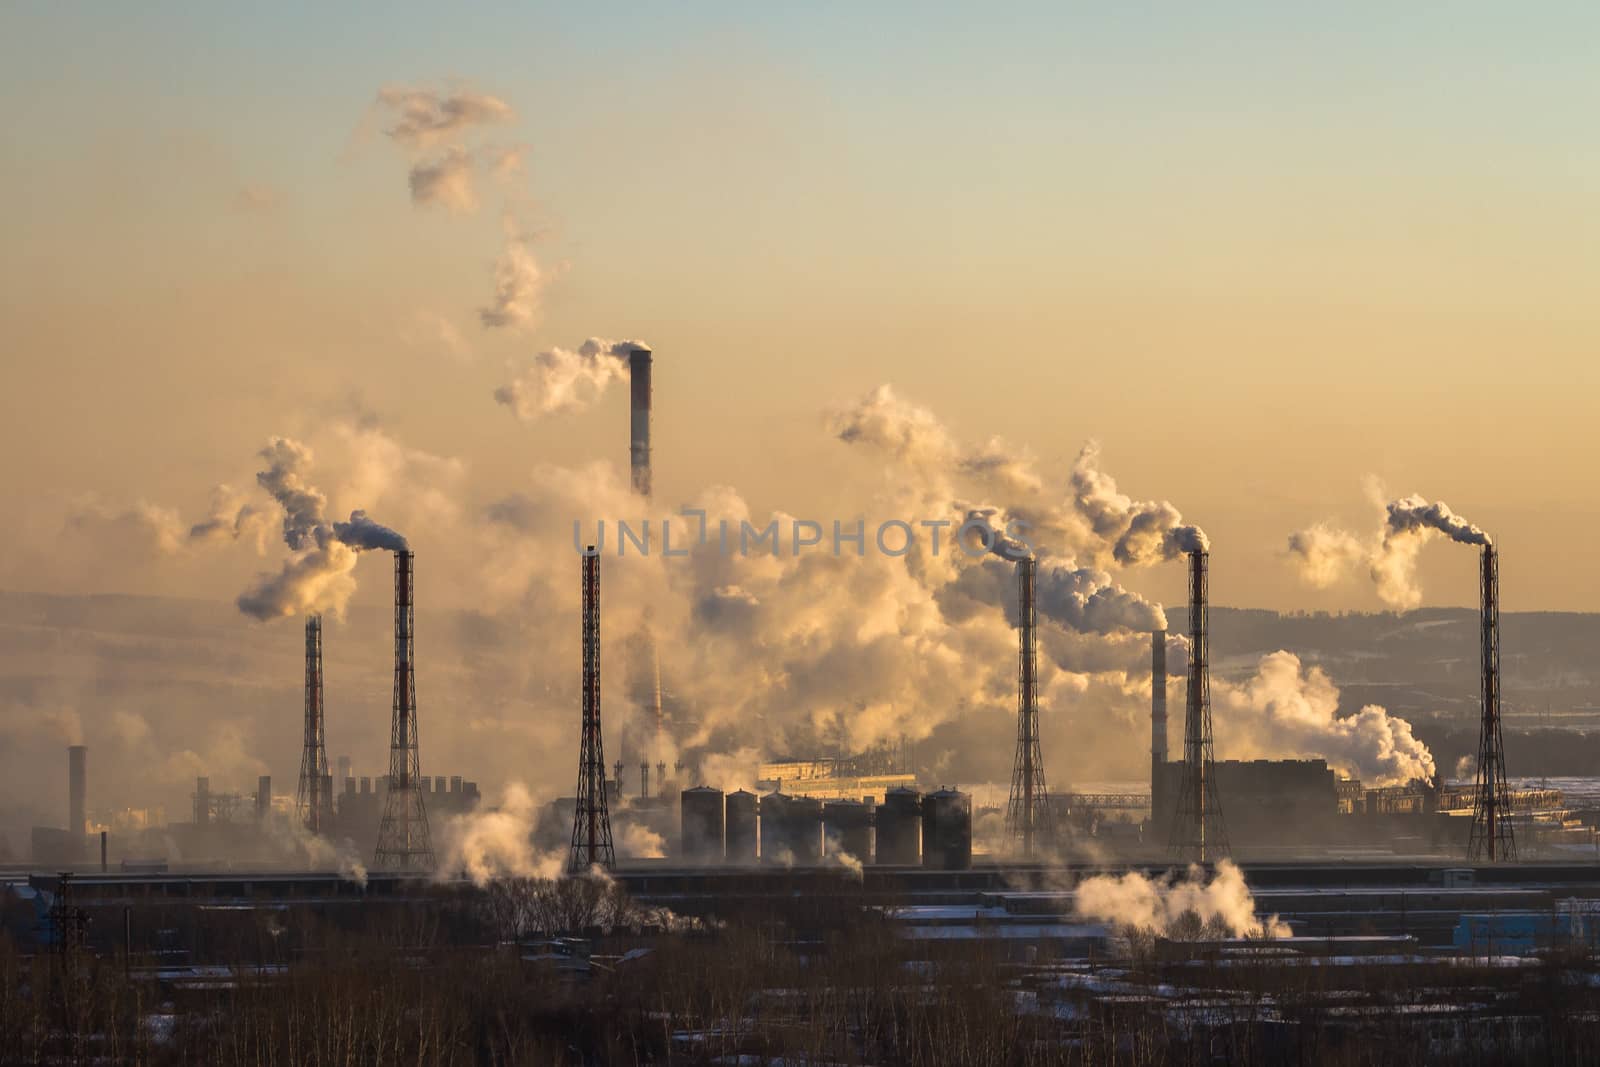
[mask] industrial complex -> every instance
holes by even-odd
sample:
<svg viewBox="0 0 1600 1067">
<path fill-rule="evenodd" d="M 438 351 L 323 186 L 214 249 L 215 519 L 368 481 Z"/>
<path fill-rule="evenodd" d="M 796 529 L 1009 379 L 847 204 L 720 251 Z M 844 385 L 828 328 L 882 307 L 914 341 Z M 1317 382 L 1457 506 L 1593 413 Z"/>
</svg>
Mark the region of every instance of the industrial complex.
<svg viewBox="0 0 1600 1067">
<path fill-rule="evenodd" d="M 928 976 L 923 997 L 957 996 L 974 966 L 993 968 L 974 988 L 1009 990 L 1010 999 L 983 1019 L 1008 1018 L 1042 1048 L 1079 1050 L 1079 1062 L 1160 1062 L 1137 1051 L 1210 1048 L 1210 1062 L 1286 1062 L 1313 1043 L 1363 1040 L 1375 1004 L 1395 1009 L 1406 1045 L 1455 1056 L 1494 1012 L 1535 1019 L 1521 983 L 1594 953 L 1600 913 L 1600 812 L 1571 807 L 1558 788 L 1513 788 L 1506 776 L 1500 714 L 1501 671 L 1497 548 L 1485 538 L 1480 550 L 1479 746 L 1472 783 L 1434 776 L 1370 787 L 1320 758 L 1217 760 L 1211 706 L 1208 545 L 1187 547 L 1188 631 L 1150 631 L 1149 779 L 1145 787 L 1093 793 L 1051 786 L 1040 728 L 1038 561 L 1026 552 L 1010 558 L 1017 635 L 1014 758 L 1007 799 L 986 804 L 961 783 L 918 779 L 905 741 L 858 752 L 771 754 L 741 769 L 743 788 L 723 788 L 680 759 L 662 708 L 660 644 L 646 632 L 647 709 L 655 740 L 635 768 L 606 760 L 600 552 L 580 554 L 581 702 L 573 718 L 574 787 L 515 830 L 517 850 L 560 859 L 490 872 L 448 866 L 434 843 L 441 820 L 499 815 L 465 776 L 427 773 L 416 685 L 414 552 L 393 548 L 393 700 L 387 772 L 355 775 L 352 757 L 327 754 L 322 617 L 304 618 L 302 753 L 297 788 L 277 794 L 266 775 L 248 792 L 198 776 L 189 820 L 97 825 L 89 815 L 89 748 L 66 749 L 66 827 L 35 827 L 30 861 L 0 872 L 4 928 L 14 943 L 77 974 L 84 958 L 121 959 L 126 988 L 156 998 L 190 1021 L 248 989 L 285 991 L 347 943 L 422 983 L 465 966 L 445 997 L 506 966 L 557 1013 L 601 994 L 642 1021 L 671 995 L 721 971 L 676 958 L 709 938 L 799 967 L 786 991 L 854 989 L 853 968 Z M 743 995 L 748 1028 L 705 1000 L 672 1008 L 664 1037 L 643 1026 L 630 1039 L 640 1062 L 732 1062 L 753 1052 L 793 1051 L 807 1015 L 761 982 Z M 631 487 L 650 496 L 651 352 L 629 348 Z M 826 1046 L 851 1063 L 875 1038 L 860 1018 L 840 1020 Z M 1185 695 L 1180 737 L 1169 738 L 1168 691 L 1176 676 Z M 1593 1026 L 1574 1026 L 1564 1040 L 1594 1042 Z M 646 855 L 620 846 L 628 839 L 653 842 Z M 1324 972 L 1343 976 L 1327 986 L 1301 980 Z M 1182 648 L 1182 670 L 1169 672 L 1171 649 Z M 902 1020 L 922 1008 L 895 1000 Z"/>
</svg>

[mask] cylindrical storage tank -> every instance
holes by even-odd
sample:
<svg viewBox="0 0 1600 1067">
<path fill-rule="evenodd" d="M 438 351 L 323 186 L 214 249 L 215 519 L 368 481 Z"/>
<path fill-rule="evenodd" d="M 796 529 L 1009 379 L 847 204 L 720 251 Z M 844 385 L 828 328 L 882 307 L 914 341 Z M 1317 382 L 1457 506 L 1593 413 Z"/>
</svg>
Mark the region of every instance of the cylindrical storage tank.
<svg viewBox="0 0 1600 1067">
<path fill-rule="evenodd" d="M 788 827 L 787 835 L 796 865 L 818 865 L 822 858 L 822 805 L 820 800 L 807 797 L 795 797 L 789 801 L 787 821 Z"/>
<path fill-rule="evenodd" d="M 727 795 L 725 805 L 725 859 L 729 864 L 747 864 L 756 862 L 758 855 L 759 827 L 758 812 L 758 799 L 755 794 L 744 790 L 740 790 Z"/>
<path fill-rule="evenodd" d="M 680 856 L 687 864 L 719 864 L 723 861 L 724 815 L 725 798 L 721 790 L 703 786 L 685 790 L 680 794 L 681 840 Z"/>
<path fill-rule="evenodd" d="M 921 861 L 922 796 L 918 791 L 903 786 L 886 791 L 882 803 L 876 808 L 876 864 L 915 865 Z"/>
<path fill-rule="evenodd" d="M 797 797 L 775 792 L 762 798 L 760 807 L 761 841 L 761 855 L 763 862 L 797 865 L 817 865 L 821 858 L 821 802 L 813 798 Z"/>
<path fill-rule="evenodd" d="M 922 864 L 924 868 L 951 870 L 969 869 L 971 865 L 972 839 L 971 800 L 970 795 L 949 789 L 943 789 L 923 797 L 922 826 L 923 849 Z"/>
<path fill-rule="evenodd" d="M 822 807 L 824 850 L 828 857 L 847 854 L 859 862 L 865 862 L 871 855 L 871 811 L 859 801 L 840 799 L 827 801 Z"/>
<path fill-rule="evenodd" d="M 760 855 L 762 862 L 767 863 L 788 861 L 793 863 L 794 857 L 793 846 L 789 839 L 789 807 L 793 798 L 778 791 L 760 798 Z"/>
</svg>

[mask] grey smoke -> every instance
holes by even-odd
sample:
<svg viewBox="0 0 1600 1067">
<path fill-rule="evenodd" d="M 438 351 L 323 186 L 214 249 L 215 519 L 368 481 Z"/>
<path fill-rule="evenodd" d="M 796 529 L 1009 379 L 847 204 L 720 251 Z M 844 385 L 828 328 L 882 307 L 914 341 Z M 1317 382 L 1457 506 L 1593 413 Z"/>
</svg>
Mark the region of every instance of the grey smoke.
<svg viewBox="0 0 1600 1067">
<path fill-rule="evenodd" d="M 364 510 L 354 510 L 347 522 L 334 522 L 333 527 L 334 536 L 342 543 L 357 550 L 375 550 L 404 551 L 409 547 L 404 536 L 392 529 L 370 519 Z"/>
<path fill-rule="evenodd" d="M 477 209 L 477 199 L 473 184 L 473 159 L 463 148 L 452 146 L 435 160 L 420 162 L 413 166 L 409 174 L 409 183 L 412 200 L 417 205 L 439 204 L 456 213 L 469 214 Z"/>
<path fill-rule="evenodd" d="M 1455 513 L 1443 502 L 1429 502 L 1416 493 L 1390 502 L 1387 506 L 1387 532 L 1392 535 L 1432 529 L 1442 533 L 1458 543 L 1485 546 L 1491 544 L 1491 537 L 1486 532 Z"/>
<path fill-rule="evenodd" d="M 284 543 L 295 553 L 276 574 L 262 572 L 236 602 L 242 613 L 263 620 L 322 610 L 339 615 L 356 587 L 352 576 L 358 552 L 368 550 L 403 551 L 408 545 L 402 534 L 371 519 L 363 510 L 354 510 L 347 521 L 330 521 L 325 517 L 326 495 L 307 482 L 306 473 L 314 459 L 311 450 L 299 441 L 276 436 L 258 453 L 268 466 L 257 474 L 257 481 L 283 509 Z"/>
</svg>

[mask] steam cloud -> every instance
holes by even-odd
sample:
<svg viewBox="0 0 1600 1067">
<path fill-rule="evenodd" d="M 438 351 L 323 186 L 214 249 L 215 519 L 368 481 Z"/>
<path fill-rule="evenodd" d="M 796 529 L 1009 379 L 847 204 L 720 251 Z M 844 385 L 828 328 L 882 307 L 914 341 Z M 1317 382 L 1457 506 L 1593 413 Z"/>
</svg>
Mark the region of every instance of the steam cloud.
<svg viewBox="0 0 1600 1067">
<path fill-rule="evenodd" d="M 1376 705 L 1365 705 L 1354 716 L 1338 717 L 1339 690 L 1319 667 L 1304 668 L 1298 656 L 1283 650 L 1263 656 L 1253 677 L 1240 686 L 1213 679 L 1213 699 L 1218 708 L 1217 722 L 1226 726 L 1219 733 L 1218 747 L 1230 758 L 1294 757 L 1326 759 L 1331 766 L 1368 784 L 1395 785 L 1433 777 L 1436 762 L 1425 744 L 1413 735 L 1411 724 Z"/>
<path fill-rule="evenodd" d="M 1383 510 L 1383 520 L 1375 536 L 1366 544 L 1350 533 L 1321 523 L 1291 534 L 1287 549 L 1303 580 L 1317 588 L 1327 588 L 1364 564 L 1380 598 L 1393 610 L 1412 610 L 1422 603 L 1422 592 L 1416 578 L 1416 565 L 1421 549 L 1430 540 L 1441 535 L 1457 543 L 1483 547 L 1493 543 L 1488 533 L 1454 512 L 1444 502 L 1431 502 L 1416 494 L 1385 501 L 1381 483 L 1369 478 L 1366 492 Z"/>
<path fill-rule="evenodd" d="M 648 346 L 636 341 L 617 342 L 591 337 L 576 350 L 553 348 L 540 353 L 529 368 L 511 382 L 496 389 L 494 394 L 497 402 L 510 408 L 522 420 L 533 420 L 552 414 L 581 411 L 597 400 L 612 382 L 627 378 L 629 354 L 637 348 Z"/>
<path fill-rule="evenodd" d="M 456 213 L 469 214 L 476 211 L 478 204 L 473 182 L 473 164 L 470 155 L 460 147 L 452 147 L 436 160 L 416 164 L 410 171 L 409 182 L 413 202 L 420 205 L 439 204 Z"/>
<path fill-rule="evenodd" d="M 1289 937 L 1293 931 L 1276 916 L 1259 918 L 1253 897 L 1238 867 L 1227 859 L 1217 863 L 1214 876 L 1208 882 L 1201 868 L 1192 865 L 1181 879 L 1153 879 L 1132 871 L 1119 877 L 1095 876 L 1078 883 L 1075 892 L 1075 913 L 1082 918 L 1115 924 L 1126 929 L 1166 936 L 1202 937 L 1218 930 L 1235 937 Z"/>
<path fill-rule="evenodd" d="M 1199 527 L 1184 523 L 1180 512 L 1169 502 L 1136 501 L 1120 492 L 1113 478 L 1099 468 L 1100 450 L 1098 443 L 1089 441 L 1082 450 L 1072 470 L 1071 485 L 1076 506 L 1102 541 L 1110 545 L 1112 555 L 1119 564 L 1133 566 L 1170 560 L 1190 552 L 1209 549 L 1208 539 Z"/>
<path fill-rule="evenodd" d="M 485 328 L 525 329 L 536 323 L 540 310 L 540 300 L 546 279 L 545 273 L 529 248 L 527 238 L 508 225 L 504 247 L 494 267 L 495 287 L 491 302 L 479 309 L 479 320 Z"/>
<path fill-rule="evenodd" d="M 285 543 L 294 553 L 277 574 L 264 573 L 235 601 L 243 613 L 262 620 L 324 610 L 339 615 L 355 588 L 352 574 L 359 551 L 379 549 L 397 551 L 407 548 L 403 535 L 370 519 L 363 510 L 352 511 L 348 521 L 331 523 L 325 518 L 326 496 L 306 481 L 305 471 L 314 460 L 310 448 L 289 438 L 275 437 L 258 453 L 268 466 L 256 476 L 259 485 L 269 493 L 283 511 L 282 529 Z"/>
<path fill-rule="evenodd" d="M 474 155 L 464 146 L 464 139 L 477 128 L 514 119 L 513 109 L 501 98 L 464 89 L 445 94 L 426 87 L 390 87 L 379 91 L 377 106 L 391 115 L 392 123 L 384 132 L 413 157 L 408 178 L 412 201 L 420 206 L 437 204 L 457 213 L 471 213 L 478 207 L 474 183 Z M 503 153 L 491 159 L 491 171 L 499 174 L 506 165 Z"/>
<path fill-rule="evenodd" d="M 538 807 L 530 790 L 522 782 L 512 782 L 505 788 L 499 805 L 450 818 L 441 828 L 441 858 L 438 870 L 441 878 L 464 872 L 480 888 L 497 877 L 556 878 L 562 873 L 563 859 L 558 853 L 537 851 L 533 843 Z"/>
</svg>

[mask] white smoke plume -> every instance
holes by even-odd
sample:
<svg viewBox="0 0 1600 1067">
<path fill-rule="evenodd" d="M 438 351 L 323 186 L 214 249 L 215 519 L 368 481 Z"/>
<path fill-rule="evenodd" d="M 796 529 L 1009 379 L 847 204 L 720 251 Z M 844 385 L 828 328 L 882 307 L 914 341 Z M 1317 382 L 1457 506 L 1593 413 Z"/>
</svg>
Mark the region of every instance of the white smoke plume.
<svg viewBox="0 0 1600 1067">
<path fill-rule="evenodd" d="M 1029 542 L 1039 553 L 1130 566 L 1161 562 L 1209 545 L 1204 532 L 1188 523 L 1171 503 L 1137 501 L 1120 492 L 1113 478 L 1100 469 L 1098 443 L 1087 443 L 1071 470 L 1066 493 L 1052 489 L 1026 451 L 993 437 L 979 446 L 961 443 L 933 413 L 898 396 L 884 384 L 851 407 L 832 412 L 828 426 L 841 441 L 878 450 L 902 468 L 921 474 L 928 492 L 956 497 L 956 482 L 985 487 L 987 494 L 1001 501 L 1008 517 L 1026 524 Z"/>
<path fill-rule="evenodd" d="M 1235 937 L 1289 937 L 1293 931 L 1276 916 L 1259 917 L 1253 896 L 1236 864 L 1222 859 L 1209 882 L 1201 868 L 1192 865 L 1181 878 L 1156 879 L 1131 871 L 1119 877 L 1100 875 L 1082 880 L 1075 889 L 1074 913 L 1083 919 L 1111 923 L 1126 929 L 1168 937 L 1177 936 L 1204 937 L 1216 930 Z"/>
<path fill-rule="evenodd" d="M 1367 558 L 1368 550 L 1353 534 L 1320 523 L 1291 534 L 1287 550 L 1297 560 L 1301 576 L 1307 583 L 1318 589 L 1328 588 L 1335 584 L 1349 571 Z"/>
<path fill-rule="evenodd" d="M 718 789 L 726 793 L 742 790 L 750 792 L 756 791 L 761 753 L 756 747 L 744 746 L 730 752 L 710 752 L 701 756 L 696 784 Z"/>
<path fill-rule="evenodd" d="M 619 835 L 616 846 L 619 856 L 644 859 L 660 859 L 666 856 L 665 839 L 661 834 L 638 822 L 624 822 L 619 825 Z"/>
<path fill-rule="evenodd" d="M 465 89 L 444 93 L 425 87 L 385 87 L 378 95 L 379 104 L 393 112 L 393 123 L 385 132 L 396 141 L 409 149 L 423 151 L 457 140 L 472 127 L 512 120 L 514 112 L 510 105 L 498 97 Z"/>
<path fill-rule="evenodd" d="M 1044 484 L 1033 468 L 1031 456 L 996 437 L 977 447 L 960 444 L 933 412 L 899 396 L 889 384 L 881 384 L 854 405 L 829 412 L 828 429 L 844 443 L 871 447 L 889 455 L 896 462 L 932 473 L 948 471 L 994 487 L 1007 497 L 1038 493 Z"/>
<path fill-rule="evenodd" d="M 1104 635 L 1122 632 L 1144 632 L 1166 628 L 1167 619 L 1162 607 L 1118 585 L 1109 573 L 1092 568 L 1079 568 L 1052 558 L 1040 559 L 1035 579 L 1036 605 L 1041 619 L 1052 621 L 1072 631 Z M 965 567 L 939 594 L 947 613 L 968 618 L 975 611 L 992 610 L 995 605 L 1010 605 L 1008 613 L 1014 617 L 1018 583 L 1013 563 L 988 560 L 978 565 Z"/>
<path fill-rule="evenodd" d="M 1417 559 L 1426 542 L 1441 535 L 1457 543 L 1483 547 L 1493 543 L 1488 533 L 1457 514 L 1442 502 L 1431 502 L 1415 494 L 1390 500 L 1377 478 L 1367 478 L 1367 494 L 1382 511 L 1382 521 L 1372 540 L 1365 542 L 1343 530 L 1322 523 L 1291 534 L 1287 548 L 1303 580 L 1317 588 L 1327 588 L 1363 564 L 1381 600 L 1393 610 L 1412 610 L 1422 603 L 1422 591 L 1416 579 Z"/>
<path fill-rule="evenodd" d="M 375 107 L 391 117 L 385 133 L 413 158 L 408 178 L 412 202 L 419 206 L 438 205 L 458 214 L 470 214 L 478 208 L 475 186 L 476 158 L 465 142 L 477 129 L 516 118 L 513 109 L 499 97 L 464 89 L 443 93 L 427 87 L 391 87 L 380 90 Z M 500 173 L 504 169 L 504 152 L 490 156 L 491 173 Z"/>
<path fill-rule="evenodd" d="M 637 341 L 614 341 L 591 337 L 575 350 L 555 348 L 539 353 L 531 366 L 511 382 L 496 389 L 494 394 L 497 402 L 510 408 L 522 420 L 532 420 L 548 415 L 583 410 L 597 400 L 611 383 L 625 379 L 628 374 L 628 357 L 635 349 L 649 346 Z"/>
<path fill-rule="evenodd" d="M 564 865 L 561 854 L 536 850 L 533 841 L 539 806 L 527 786 L 520 782 L 512 782 L 505 787 L 499 805 L 450 818 L 440 828 L 441 857 L 437 873 L 441 879 L 464 874 L 480 887 L 497 878 L 508 877 L 555 878 L 561 875 Z"/>
<path fill-rule="evenodd" d="M 1213 678 L 1213 699 L 1218 727 L 1218 749 L 1228 758 L 1321 758 L 1346 775 L 1360 778 L 1365 784 L 1396 785 L 1433 777 L 1436 762 L 1425 744 L 1413 734 L 1411 724 L 1376 705 L 1366 705 L 1353 715 L 1338 717 L 1339 690 L 1320 667 L 1305 668 L 1297 655 L 1280 650 L 1261 658 L 1255 675 L 1240 686 Z"/>
<path fill-rule="evenodd" d="M 1119 565 L 1134 566 L 1174 559 L 1189 552 L 1208 549 L 1209 543 L 1203 531 L 1191 524 L 1185 524 L 1179 511 L 1169 502 L 1137 501 L 1120 492 L 1114 479 L 1099 468 L 1100 446 L 1092 441 L 1083 447 L 1071 472 L 1071 485 L 1076 506 Z"/>
<path fill-rule="evenodd" d="M 329 522 L 324 515 L 326 496 L 306 480 L 306 471 L 314 459 L 309 447 L 291 439 L 276 436 L 258 453 L 268 466 L 256 476 L 258 482 L 273 498 L 283 511 L 282 529 L 285 542 L 294 553 L 276 574 L 263 572 L 235 601 L 242 612 L 260 620 L 324 611 L 339 617 L 355 588 L 353 573 L 359 551 L 379 549 L 397 551 L 407 548 L 403 535 L 370 519 L 364 511 L 354 510 L 347 521 Z"/>
<path fill-rule="evenodd" d="M 485 328 L 523 330 L 536 325 L 540 312 L 540 300 L 548 276 L 531 251 L 528 238 L 508 222 L 504 246 L 494 266 L 494 292 L 490 302 L 478 310 L 480 322 Z"/>
</svg>

